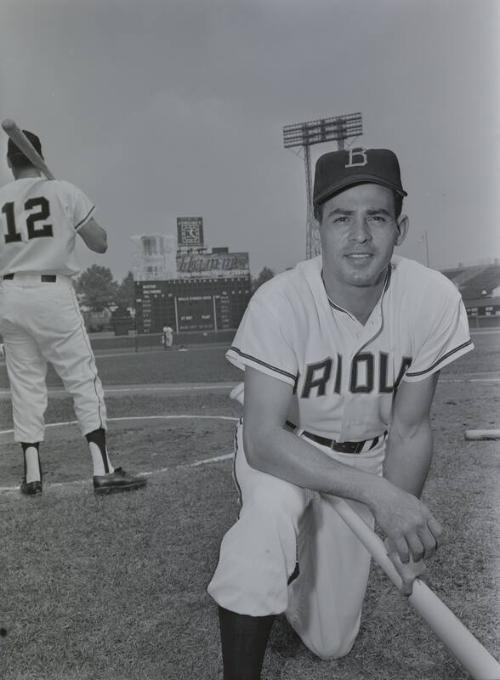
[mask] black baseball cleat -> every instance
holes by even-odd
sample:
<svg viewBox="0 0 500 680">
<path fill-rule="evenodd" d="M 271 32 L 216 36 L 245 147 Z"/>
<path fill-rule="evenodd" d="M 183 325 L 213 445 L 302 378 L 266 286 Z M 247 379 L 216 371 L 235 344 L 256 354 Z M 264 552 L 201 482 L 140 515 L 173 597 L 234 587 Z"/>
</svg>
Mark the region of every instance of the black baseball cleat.
<svg viewBox="0 0 500 680">
<path fill-rule="evenodd" d="M 138 476 L 129 475 L 124 469 L 120 467 L 115 469 L 113 473 L 93 477 L 94 494 L 102 495 L 137 489 L 144 487 L 147 482 L 146 478 Z"/>
<path fill-rule="evenodd" d="M 42 481 L 34 481 L 28 483 L 24 477 L 23 479 L 20 488 L 21 493 L 25 495 L 36 495 L 42 493 Z"/>
</svg>

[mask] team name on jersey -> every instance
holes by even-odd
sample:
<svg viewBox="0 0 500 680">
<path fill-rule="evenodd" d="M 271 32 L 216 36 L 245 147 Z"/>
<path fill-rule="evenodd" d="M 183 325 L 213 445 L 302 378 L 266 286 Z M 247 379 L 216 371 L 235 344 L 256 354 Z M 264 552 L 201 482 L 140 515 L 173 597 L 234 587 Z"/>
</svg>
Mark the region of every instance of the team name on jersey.
<svg viewBox="0 0 500 680">
<path fill-rule="evenodd" d="M 403 356 L 398 374 L 394 382 L 390 381 L 390 358 L 388 353 L 382 352 L 377 353 L 367 352 L 360 352 L 352 358 L 347 377 L 343 372 L 344 358 L 338 353 L 335 358 L 329 356 L 318 362 L 311 363 L 306 365 L 302 384 L 299 388 L 300 375 L 297 376 L 294 391 L 301 398 L 319 397 L 329 394 L 344 394 L 348 392 L 354 394 L 369 394 L 374 392 L 379 394 L 395 392 L 403 376 L 412 361 L 411 357 Z"/>
</svg>

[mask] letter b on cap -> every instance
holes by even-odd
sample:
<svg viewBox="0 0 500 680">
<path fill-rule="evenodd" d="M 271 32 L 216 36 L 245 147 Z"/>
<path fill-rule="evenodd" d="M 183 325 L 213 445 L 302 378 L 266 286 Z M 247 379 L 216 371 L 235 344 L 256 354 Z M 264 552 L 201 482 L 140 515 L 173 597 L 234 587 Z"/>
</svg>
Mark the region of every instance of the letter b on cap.
<svg viewBox="0 0 500 680">
<path fill-rule="evenodd" d="M 359 146 L 359 148 L 348 149 L 348 161 L 345 166 L 346 168 L 353 167 L 361 167 L 367 165 L 368 161 L 366 151 L 367 150 Z"/>
</svg>

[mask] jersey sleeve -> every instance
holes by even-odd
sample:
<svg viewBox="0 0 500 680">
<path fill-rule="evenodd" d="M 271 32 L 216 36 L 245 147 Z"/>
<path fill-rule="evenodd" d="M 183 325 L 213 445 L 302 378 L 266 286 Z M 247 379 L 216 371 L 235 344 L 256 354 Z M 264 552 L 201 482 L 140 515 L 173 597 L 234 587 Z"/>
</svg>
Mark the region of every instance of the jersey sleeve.
<svg viewBox="0 0 500 680">
<path fill-rule="evenodd" d="M 298 364 L 295 351 L 292 346 L 293 329 L 291 325 L 292 314 L 287 312 L 289 303 L 284 296 L 273 294 L 265 283 L 252 297 L 230 348 L 226 354 L 226 358 L 234 365 L 242 370 L 248 366 L 292 385 L 296 383 L 298 372 Z"/>
<path fill-rule="evenodd" d="M 75 198 L 74 207 L 74 228 L 76 232 L 84 226 L 92 216 L 95 209 L 94 205 L 88 197 L 81 190 L 77 190 L 78 192 Z"/>
<path fill-rule="evenodd" d="M 88 221 L 92 217 L 95 207 L 93 203 L 87 195 L 80 189 L 69 182 L 63 181 L 62 183 L 67 196 L 67 203 L 69 210 L 69 219 L 74 230 L 77 231 L 83 227 Z"/>
<path fill-rule="evenodd" d="M 468 321 L 466 311 L 459 293 L 451 282 L 445 281 L 443 287 L 439 291 L 431 290 L 422 307 L 415 329 L 414 353 L 412 362 L 404 376 L 405 381 L 414 382 L 423 380 L 473 349 L 474 346 L 470 337 Z"/>
</svg>

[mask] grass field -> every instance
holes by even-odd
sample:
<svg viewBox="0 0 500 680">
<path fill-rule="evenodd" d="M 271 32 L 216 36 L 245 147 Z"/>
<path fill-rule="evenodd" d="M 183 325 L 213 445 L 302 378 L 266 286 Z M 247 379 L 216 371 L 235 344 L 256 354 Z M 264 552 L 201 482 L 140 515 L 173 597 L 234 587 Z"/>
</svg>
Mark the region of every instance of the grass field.
<svg viewBox="0 0 500 680">
<path fill-rule="evenodd" d="M 97 362 L 105 387 L 131 386 L 125 392 L 109 392 L 110 444 L 114 464 L 145 473 L 150 478 L 146 490 L 99 499 L 92 493 L 90 461 L 74 421 L 70 399 L 54 393 L 49 401 L 47 438 L 42 452 L 46 485 L 43 497 L 23 498 L 16 488 L 22 473 L 22 459 L 12 441 L 9 399 L 0 398 L 0 488 L 0 510 L 3 519 L 2 576 L 0 583 L 0 679 L 6 680 L 220 680 L 221 674 L 216 610 L 205 589 L 216 563 L 221 536 L 237 517 L 237 497 L 231 478 L 232 435 L 238 407 L 228 399 L 229 387 L 241 376 L 223 360 L 224 348 L 214 347 L 179 351 L 101 354 Z M 466 428 L 499 428 L 500 334 L 474 334 L 477 350 L 444 371 L 437 393 L 433 417 L 436 452 L 424 499 L 445 527 L 443 545 L 428 566 L 428 583 L 495 656 L 500 657 L 499 623 L 500 565 L 500 442 L 464 442 L 463 433 Z M 267 680 L 464 680 L 468 677 L 377 568 L 373 567 L 367 594 L 361 631 L 351 654 L 336 662 L 322 662 L 307 651 L 281 618 L 274 627 L 264 675 Z M 227 383 L 228 389 L 182 390 L 174 396 L 161 386 L 203 383 Z M 0 388 L 7 386 L 4 366 L 0 364 Z M 154 394 L 141 387 L 150 384 L 159 387 Z M 49 383 L 57 388 L 59 380 L 50 373 Z"/>
</svg>

